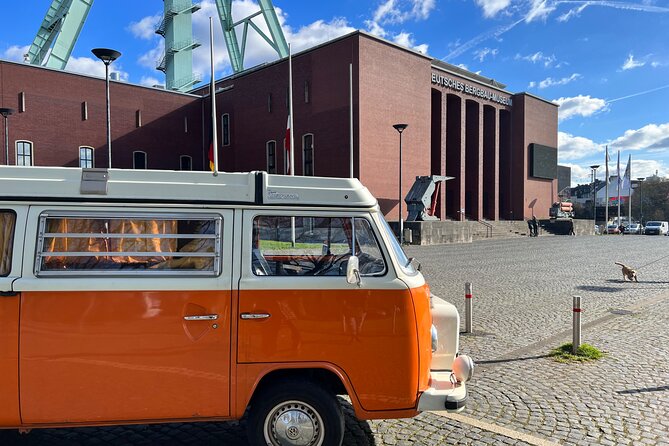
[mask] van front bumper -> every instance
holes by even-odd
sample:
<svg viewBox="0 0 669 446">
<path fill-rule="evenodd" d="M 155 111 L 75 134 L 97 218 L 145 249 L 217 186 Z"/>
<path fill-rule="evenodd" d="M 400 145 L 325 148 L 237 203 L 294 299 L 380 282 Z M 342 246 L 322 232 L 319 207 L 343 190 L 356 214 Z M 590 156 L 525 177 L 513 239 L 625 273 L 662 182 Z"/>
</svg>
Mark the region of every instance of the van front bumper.
<svg viewBox="0 0 669 446">
<path fill-rule="evenodd" d="M 465 406 L 467 398 L 467 391 L 465 383 L 452 381 L 451 376 L 451 371 L 430 371 L 430 387 L 420 395 L 418 405 L 418 411 L 445 411 L 457 412 L 461 411 Z"/>
</svg>

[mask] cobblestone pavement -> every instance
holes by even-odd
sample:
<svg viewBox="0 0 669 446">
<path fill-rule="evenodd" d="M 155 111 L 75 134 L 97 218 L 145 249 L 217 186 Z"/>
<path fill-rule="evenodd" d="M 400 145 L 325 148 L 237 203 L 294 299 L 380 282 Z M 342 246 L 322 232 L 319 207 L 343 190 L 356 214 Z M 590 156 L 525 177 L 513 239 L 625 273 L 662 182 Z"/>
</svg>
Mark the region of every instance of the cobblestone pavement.
<svg viewBox="0 0 669 446">
<path fill-rule="evenodd" d="M 474 283 L 473 334 L 461 336 L 461 350 L 478 361 L 474 380 L 469 384 L 470 400 L 461 416 L 453 418 L 427 412 L 411 420 L 355 421 L 350 406 L 342 401 L 347 414 L 345 444 L 350 445 L 629 445 L 669 445 L 669 237 L 638 236 L 576 237 L 558 236 L 477 242 L 473 244 L 409 247 L 406 252 L 419 260 L 434 293 L 455 304 L 463 316 L 464 282 Z M 171 445 L 246 444 L 244 421 L 238 422 L 52 430 L 39 430 L 20 437 L 0 432 L 0 445 Z M 560 364 L 545 356 L 549 350 L 571 340 L 572 294 L 582 295 L 583 340 L 607 352 L 600 361 L 581 364 Z M 616 260 L 639 269 L 639 283 L 623 282 Z"/>
</svg>

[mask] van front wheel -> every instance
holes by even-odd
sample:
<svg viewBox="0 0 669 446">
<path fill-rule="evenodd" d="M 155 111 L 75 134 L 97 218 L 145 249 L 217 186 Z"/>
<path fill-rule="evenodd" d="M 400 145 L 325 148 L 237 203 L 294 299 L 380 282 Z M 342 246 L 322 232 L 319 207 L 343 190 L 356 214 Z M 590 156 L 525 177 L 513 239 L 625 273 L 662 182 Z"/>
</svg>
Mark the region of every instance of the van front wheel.
<svg viewBox="0 0 669 446">
<path fill-rule="evenodd" d="M 287 381 L 275 384 L 255 397 L 250 409 L 247 425 L 249 444 L 258 445 L 285 446 L 338 446 L 342 444 L 344 431 L 344 416 L 340 405 L 335 397 L 318 386 L 310 382 Z"/>
</svg>

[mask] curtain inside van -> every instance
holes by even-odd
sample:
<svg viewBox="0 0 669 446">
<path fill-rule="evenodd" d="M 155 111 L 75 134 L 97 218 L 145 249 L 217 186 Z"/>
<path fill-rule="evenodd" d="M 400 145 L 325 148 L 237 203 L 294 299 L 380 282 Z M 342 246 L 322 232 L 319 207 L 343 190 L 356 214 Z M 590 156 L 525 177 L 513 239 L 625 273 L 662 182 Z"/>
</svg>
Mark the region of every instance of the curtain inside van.
<svg viewBox="0 0 669 446">
<path fill-rule="evenodd" d="M 13 241 L 14 230 L 16 217 L 13 212 L 4 211 L 0 211 L 0 276 L 7 276 L 11 269 L 11 265 Z"/>
</svg>

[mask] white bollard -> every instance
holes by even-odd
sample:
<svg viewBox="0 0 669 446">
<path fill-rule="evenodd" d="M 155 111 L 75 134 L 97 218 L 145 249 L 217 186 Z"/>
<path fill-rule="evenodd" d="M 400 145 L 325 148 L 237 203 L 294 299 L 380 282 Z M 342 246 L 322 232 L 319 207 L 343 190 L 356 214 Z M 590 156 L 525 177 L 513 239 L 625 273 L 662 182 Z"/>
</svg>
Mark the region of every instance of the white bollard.
<svg viewBox="0 0 669 446">
<path fill-rule="evenodd" d="M 572 351 L 575 355 L 581 343 L 581 311 L 582 313 L 581 304 L 581 296 L 576 296 L 576 294 L 573 298 L 573 332 Z"/>
<path fill-rule="evenodd" d="M 472 283 L 468 282 L 465 285 L 465 333 L 472 333 L 472 321 L 473 317 L 472 312 L 472 308 L 473 290 Z"/>
</svg>

